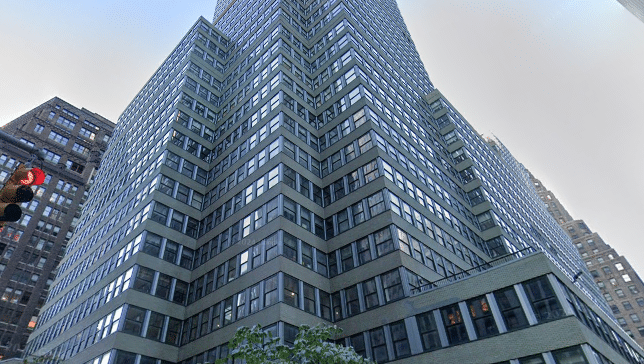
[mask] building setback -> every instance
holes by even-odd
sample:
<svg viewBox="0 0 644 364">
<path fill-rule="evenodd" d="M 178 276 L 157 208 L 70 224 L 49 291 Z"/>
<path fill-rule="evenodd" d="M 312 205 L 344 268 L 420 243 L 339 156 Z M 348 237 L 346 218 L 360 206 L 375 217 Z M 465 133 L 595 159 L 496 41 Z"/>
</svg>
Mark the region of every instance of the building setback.
<svg viewBox="0 0 644 364">
<path fill-rule="evenodd" d="M 239 0 L 218 2 L 213 22 L 200 18 L 121 115 L 94 186 L 28 346 L 28 355 L 50 355 L 76 363 L 204 363 L 227 355 L 227 343 L 239 326 L 259 324 L 291 344 L 299 324 L 333 323 L 345 330 L 339 342 L 380 363 L 458 362 L 463 363 L 642 363 L 644 352 L 619 328 L 570 240 L 545 209 L 526 173 L 501 144 L 485 142 L 431 83 L 394 0 L 356 1 Z M 573 281 L 579 270 L 587 273 Z"/>
<path fill-rule="evenodd" d="M 110 121 L 85 109 L 80 109 L 58 98 L 53 98 L 5 125 L 2 130 L 27 144 L 44 150 L 46 159 L 43 163 L 36 160 L 33 165 L 42 169 L 47 175 L 45 183 L 36 189 L 35 197 L 31 203 L 22 204 L 23 217 L 15 223 L 7 223 L 0 234 L 0 358 L 21 356 L 24 350 L 28 336 L 37 323 L 36 317 L 45 301 L 47 292 L 56 275 L 56 269 L 62 257 L 80 215 L 80 209 L 87 196 L 87 184 L 94 175 L 114 127 Z M 27 152 L 10 144 L 0 142 L 0 181 L 5 181 L 13 172 L 19 164 L 27 162 L 31 157 Z"/>
<path fill-rule="evenodd" d="M 641 279 L 624 256 L 620 255 L 595 232 L 591 231 L 583 220 L 576 220 L 572 218 L 561 203 L 552 192 L 547 189 L 538 179 L 531 174 L 531 178 L 540 197 L 547 206 L 548 211 L 568 234 L 577 248 L 589 271 L 609 305 L 618 322 L 622 327 L 640 346 L 644 348 L 644 296 L 644 285 Z"/>
</svg>

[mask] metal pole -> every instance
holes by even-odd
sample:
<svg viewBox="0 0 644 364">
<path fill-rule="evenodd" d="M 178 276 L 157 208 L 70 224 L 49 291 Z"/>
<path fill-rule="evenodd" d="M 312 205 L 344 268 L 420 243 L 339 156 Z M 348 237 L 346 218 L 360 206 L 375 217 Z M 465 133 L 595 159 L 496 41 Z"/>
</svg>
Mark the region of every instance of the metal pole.
<svg viewBox="0 0 644 364">
<path fill-rule="evenodd" d="M 28 152 L 32 155 L 41 160 L 45 160 L 45 155 L 42 149 L 33 147 L 26 144 L 20 141 L 20 140 L 5 132 L 0 130 L 0 139 L 19 148 L 24 150 Z"/>
</svg>

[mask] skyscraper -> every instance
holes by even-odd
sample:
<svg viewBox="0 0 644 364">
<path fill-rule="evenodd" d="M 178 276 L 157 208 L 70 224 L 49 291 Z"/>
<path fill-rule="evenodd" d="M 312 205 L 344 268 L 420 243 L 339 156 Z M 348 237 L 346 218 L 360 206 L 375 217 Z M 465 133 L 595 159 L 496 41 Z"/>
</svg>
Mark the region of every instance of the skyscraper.
<svg viewBox="0 0 644 364">
<path fill-rule="evenodd" d="M 618 0 L 624 7 L 643 22 L 644 22 L 644 1 L 640 0 Z"/>
<path fill-rule="evenodd" d="M 78 220 L 79 206 L 86 200 L 88 183 L 95 173 L 114 126 L 110 121 L 84 108 L 80 109 L 58 98 L 53 98 L 5 125 L 2 130 L 16 137 L 28 145 L 43 149 L 46 160 L 42 164 L 36 163 L 47 175 L 45 183 L 37 188 L 34 200 L 24 206 L 22 218 L 17 223 L 8 223 L 0 232 L 0 318 L 0 357 L 13 357 L 22 355 L 29 334 L 35 327 L 39 310 L 45 301 L 47 290 L 55 277 L 57 267 Z M 18 164 L 27 162 L 30 156 L 27 152 L 9 144 L 2 143 L 0 153 L 0 183 L 13 173 Z"/>
<path fill-rule="evenodd" d="M 644 283 L 625 257 L 620 255 L 595 232 L 591 231 L 583 220 L 576 220 L 572 218 L 565 208 L 552 192 L 547 189 L 537 178 L 531 174 L 531 178 L 540 197 L 547 205 L 548 211 L 557 221 L 571 238 L 596 283 L 620 325 L 640 346 L 644 346 Z"/>
<path fill-rule="evenodd" d="M 228 354 L 227 343 L 238 326 L 258 323 L 291 344 L 299 324 L 334 323 L 345 329 L 338 341 L 377 361 L 493 363 L 551 363 L 568 359 L 596 363 L 642 362 L 643 354 L 611 318 L 610 310 L 589 276 L 576 274 L 586 270 L 570 240 L 544 208 L 524 170 L 498 141 L 492 146 L 482 139 L 431 83 L 394 1 L 336 1 L 239 0 L 218 2 L 212 23 L 201 17 L 122 114 L 104 162 L 28 348 L 29 354 L 47 354 L 81 363 L 203 363 Z"/>
</svg>

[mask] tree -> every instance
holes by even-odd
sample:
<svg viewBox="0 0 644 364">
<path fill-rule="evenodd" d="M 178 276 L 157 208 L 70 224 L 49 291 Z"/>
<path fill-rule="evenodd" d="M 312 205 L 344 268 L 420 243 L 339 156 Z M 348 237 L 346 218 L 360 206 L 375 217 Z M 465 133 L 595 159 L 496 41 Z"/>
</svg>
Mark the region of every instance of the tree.
<svg viewBox="0 0 644 364">
<path fill-rule="evenodd" d="M 281 344 L 279 337 L 275 337 L 270 333 L 262 330 L 261 325 L 256 325 L 251 328 L 240 326 L 228 345 L 232 349 L 228 357 L 217 360 L 215 364 L 225 364 L 230 359 L 243 359 L 248 364 L 268 364 L 272 363 L 289 364 L 303 363 L 316 364 L 374 364 L 356 353 L 352 347 L 348 347 L 328 342 L 330 338 L 336 337 L 343 331 L 335 326 L 320 325 L 312 327 L 305 325 L 300 326 L 293 347 Z"/>
<path fill-rule="evenodd" d="M 62 364 L 63 362 L 59 359 L 57 357 L 50 355 L 44 355 L 42 356 L 31 356 L 29 361 L 26 357 L 23 361 L 24 364 L 36 364 L 47 363 L 52 362 L 58 364 Z"/>
</svg>

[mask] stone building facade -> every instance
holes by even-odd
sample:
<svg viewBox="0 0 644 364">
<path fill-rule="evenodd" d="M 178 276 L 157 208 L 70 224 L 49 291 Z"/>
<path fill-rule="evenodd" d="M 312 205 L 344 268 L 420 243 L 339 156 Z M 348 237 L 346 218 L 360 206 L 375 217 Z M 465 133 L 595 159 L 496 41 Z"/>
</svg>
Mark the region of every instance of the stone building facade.
<svg viewBox="0 0 644 364">
<path fill-rule="evenodd" d="M 7 223 L 0 233 L 0 334 L 0 357 L 8 358 L 22 355 L 29 333 L 35 328 L 39 311 L 45 301 L 48 289 L 55 278 L 58 266 L 80 215 L 80 209 L 87 196 L 88 184 L 95 173 L 115 125 L 108 120 L 84 108 L 80 109 L 58 98 L 53 98 L 23 115 L 3 126 L 2 130 L 29 145 L 43 149 L 46 159 L 42 161 L 35 160 L 32 166 L 41 168 L 47 175 L 45 183 L 35 189 L 35 199 L 23 205 L 23 217 L 15 223 Z M 31 157 L 25 150 L 0 141 L 0 181 L 5 181 L 19 164 L 27 162 Z"/>
</svg>

